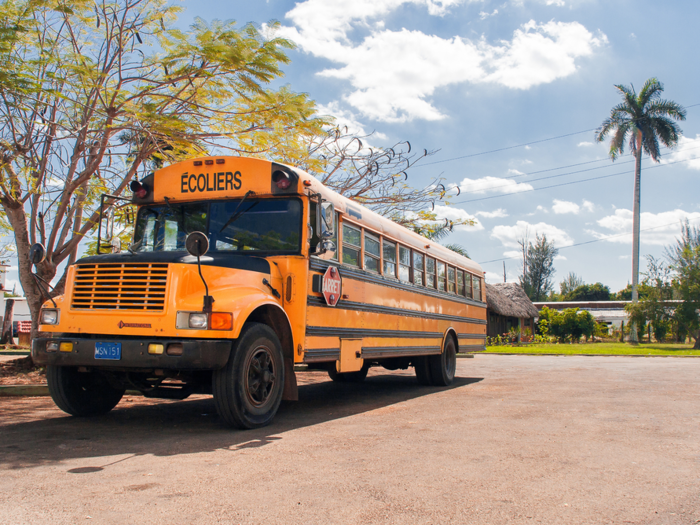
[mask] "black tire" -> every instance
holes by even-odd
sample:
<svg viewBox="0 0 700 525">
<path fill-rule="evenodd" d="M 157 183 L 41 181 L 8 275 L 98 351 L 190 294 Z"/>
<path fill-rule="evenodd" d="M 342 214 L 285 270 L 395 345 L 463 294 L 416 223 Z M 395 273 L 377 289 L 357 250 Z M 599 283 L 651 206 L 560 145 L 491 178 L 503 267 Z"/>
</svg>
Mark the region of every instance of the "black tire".
<svg viewBox="0 0 700 525">
<path fill-rule="evenodd" d="M 453 381 L 455 376 L 457 359 L 456 354 L 456 346 L 453 338 L 448 336 L 442 354 L 429 356 L 430 369 L 433 386 L 449 386 Z"/>
<path fill-rule="evenodd" d="M 368 363 L 364 363 L 362 368 L 358 371 L 354 372 L 338 373 L 335 368 L 334 364 L 330 369 L 329 367 L 328 373 L 331 380 L 335 382 L 341 382 L 360 383 L 364 382 L 367 376 L 370 367 Z"/>
<path fill-rule="evenodd" d="M 284 363 L 281 345 L 275 333 L 269 326 L 258 323 L 246 323 L 234 345 L 227 364 L 224 368 L 214 371 L 212 381 L 214 400 L 218 414 L 228 425 L 241 429 L 251 429 L 266 426 L 272 421 L 280 405 L 284 384 Z"/>
<path fill-rule="evenodd" d="M 426 386 L 432 386 L 432 375 L 430 369 L 430 364 L 428 356 L 422 356 L 414 358 L 413 363 L 417 379 L 419 384 Z"/>
<path fill-rule="evenodd" d="M 105 379 L 95 372 L 78 372 L 76 367 L 47 366 L 47 381 L 50 394 L 55 404 L 62 410 L 71 415 L 81 417 L 95 416 L 105 414 L 112 410 L 123 397 L 125 390 L 112 387 Z"/>
</svg>

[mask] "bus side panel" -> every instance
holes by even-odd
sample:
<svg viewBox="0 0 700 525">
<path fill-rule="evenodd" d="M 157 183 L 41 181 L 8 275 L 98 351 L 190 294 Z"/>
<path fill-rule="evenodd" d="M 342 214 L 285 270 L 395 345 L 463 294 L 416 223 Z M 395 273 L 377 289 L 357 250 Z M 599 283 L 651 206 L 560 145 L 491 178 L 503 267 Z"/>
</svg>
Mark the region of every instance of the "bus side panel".
<svg viewBox="0 0 700 525">
<path fill-rule="evenodd" d="M 460 351 L 478 351 L 484 349 L 486 327 L 486 305 L 469 304 L 454 295 L 432 293 L 420 287 L 404 284 L 355 270 L 340 268 L 343 284 L 342 298 L 336 307 L 328 306 L 320 293 L 315 291 L 309 278 L 306 345 L 307 362 L 330 360 L 340 346 L 340 339 L 353 337 L 362 338 L 362 354 L 365 359 L 407 355 L 427 355 L 441 352 L 445 333 L 451 329 L 457 334 Z M 318 263 L 312 264 L 312 274 L 320 274 Z"/>
</svg>

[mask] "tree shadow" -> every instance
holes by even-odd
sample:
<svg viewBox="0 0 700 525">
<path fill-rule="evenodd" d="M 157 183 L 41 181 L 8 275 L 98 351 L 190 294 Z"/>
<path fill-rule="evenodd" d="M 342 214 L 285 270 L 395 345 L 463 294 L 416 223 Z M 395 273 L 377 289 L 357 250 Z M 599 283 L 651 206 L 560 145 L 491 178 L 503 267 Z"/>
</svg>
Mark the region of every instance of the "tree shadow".
<svg viewBox="0 0 700 525">
<path fill-rule="evenodd" d="M 260 429 L 240 431 L 225 427 L 217 415 L 212 397 L 202 397 L 185 401 L 130 405 L 123 401 L 109 414 L 95 418 L 53 417 L 48 419 L 0 425 L 0 467 L 8 469 L 21 469 L 75 459 L 92 458 L 92 465 L 68 469 L 69 473 L 82 474 L 100 471 L 116 463 L 129 460 L 142 455 L 171 456 L 224 449 L 234 451 L 249 448 L 257 448 L 281 439 L 284 432 L 355 415 L 427 395 L 466 387 L 484 378 L 456 378 L 451 386 L 442 388 L 419 386 L 414 376 L 387 373 L 383 375 L 374 374 L 363 384 L 320 382 L 300 385 L 298 402 L 284 402 L 271 425 Z M 126 454 L 126 458 L 112 458 Z"/>
</svg>

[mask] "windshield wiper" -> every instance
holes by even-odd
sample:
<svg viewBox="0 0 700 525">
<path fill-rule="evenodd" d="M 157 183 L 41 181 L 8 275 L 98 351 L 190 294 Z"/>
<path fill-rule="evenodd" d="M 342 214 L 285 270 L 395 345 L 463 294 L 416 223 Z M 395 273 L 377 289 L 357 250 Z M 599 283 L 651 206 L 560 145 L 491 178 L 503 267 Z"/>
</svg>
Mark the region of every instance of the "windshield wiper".
<svg viewBox="0 0 700 525">
<path fill-rule="evenodd" d="M 246 210 L 238 211 L 243 203 L 248 197 L 250 195 L 255 193 L 251 189 L 245 193 L 245 194 L 241 200 L 228 220 L 220 230 L 219 233 L 223 232 L 228 226 L 236 220 L 244 213 L 250 210 L 252 206 Z"/>
</svg>

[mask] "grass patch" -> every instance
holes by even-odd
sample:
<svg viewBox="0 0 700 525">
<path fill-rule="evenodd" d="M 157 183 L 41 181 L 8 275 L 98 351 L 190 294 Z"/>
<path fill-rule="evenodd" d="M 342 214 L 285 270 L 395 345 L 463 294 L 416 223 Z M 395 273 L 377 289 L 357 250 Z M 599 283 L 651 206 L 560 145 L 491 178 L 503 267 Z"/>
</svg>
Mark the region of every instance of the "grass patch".
<svg viewBox="0 0 700 525">
<path fill-rule="evenodd" d="M 686 344 L 663 344 L 659 343 L 632 345 L 617 342 L 616 343 L 549 344 L 537 344 L 518 346 L 487 346 L 485 353 L 528 354 L 587 355 L 648 355 L 671 356 L 682 356 L 691 355 L 700 356 L 700 350 L 693 350 L 692 345 Z"/>
</svg>

